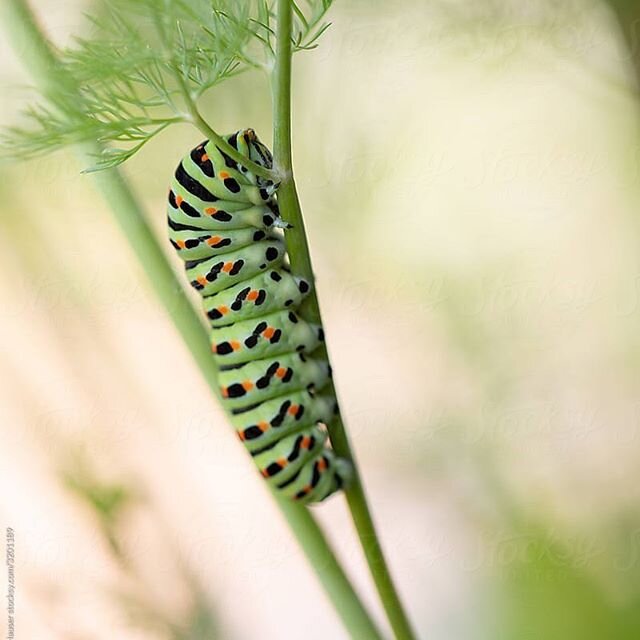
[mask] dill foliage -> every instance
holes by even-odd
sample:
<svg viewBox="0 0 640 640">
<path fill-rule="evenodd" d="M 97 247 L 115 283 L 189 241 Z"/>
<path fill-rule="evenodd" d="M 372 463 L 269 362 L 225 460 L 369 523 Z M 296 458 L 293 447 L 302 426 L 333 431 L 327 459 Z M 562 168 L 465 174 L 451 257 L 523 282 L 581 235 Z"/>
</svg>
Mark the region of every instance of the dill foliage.
<svg viewBox="0 0 640 640">
<path fill-rule="evenodd" d="M 192 123 L 208 137 L 221 141 L 199 111 L 198 101 L 202 94 L 233 76 L 251 69 L 271 71 L 275 57 L 274 0 L 103 0 L 97 15 L 89 16 L 89 36 L 74 38 L 70 47 L 58 52 L 57 82 L 51 82 L 42 92 L 43 99 L 23 110 L 23 124 L 5 129 L 0 139 L 4 157 L 27 159 L 73 144 L 99 141 L 105 148 L 88 171 L 113 167 L 127 160 L 152 138 L 172 124 L 182 122 Z M 316 48 L 318 39 L 330 25 L 323 18 L 334 0 L 291 0 L 294 17 L 292 43 L 294 52 Z"/>
</svg>

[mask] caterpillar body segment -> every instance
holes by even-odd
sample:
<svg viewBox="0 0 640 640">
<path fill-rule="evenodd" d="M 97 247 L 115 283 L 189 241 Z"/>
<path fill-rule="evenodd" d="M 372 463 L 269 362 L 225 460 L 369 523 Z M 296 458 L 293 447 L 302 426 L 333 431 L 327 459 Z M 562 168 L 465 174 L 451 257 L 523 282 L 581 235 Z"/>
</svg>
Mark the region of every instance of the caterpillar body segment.
<svg viewBox="0 0 640 640">
<path fill-rule="evenodd" d="M 194 228 L 188 229 L 170 229 L 169 237 L 172 245 L 177 251 L 181 251 L 181 257 L 186 261 L 197 261 L 220 255 L 226 252 L 240 249 L 249 245 L 253 242 L 263 239 L 267 237 L 265 232 L 247 227 L 241 229 L 227 230 L 221 235 L 215 230 L 209 230 L 201 231 Z"/>
<path fill-rule="evenodd" d="M 315 393 L 309 390 L 302 390 L 266 401 L 248 410 L 232 414 L 231 421 L 242 441 L 250 452 L 258 451 L 267 447 L 285 435 L 302 430 L 307 424 L 328 423 L 334 416 L 336 412 L 336 401 L 334 397 Z"/>
<path fill-rule="evenodd" d="M 185 263 L 187 276 L 193 286 L 205 296 L 213 294 L 254 276 L 263 271 L 281 265 L 285 253 L 284 244 L 278 240 L 263 240 L 253 243 L 232 253 L 217 255 L 211 258 L 198 261 Z"/>
<path fill-rule="evenodd" d="M 280 229 L 288 227 L 280 216 L 277 203 L 277 183 L 257 176 L 208 140 L 189 152 L 179 163 L 171 183 L 168 200 L 169 241 L 185 264 L 188 281 L 203 296 L 203 307 L 211 326 L 211 350 L 219 369 L 219 382 L 224 405 L 238 434 L 269 484 L 286 496 L 305 504 L 318 502 L 347 485 L 353 473 L 349 461 L 338 458 L 328 445 L 326 427 L 338 411 L 334 395 L 323 392 L 332 373 L 327 360 L 311 355 L 324 339 L 322 327 L 307 322 L 295 311 L 311 289 L 308 282 L 291 274 L 286 264 L 286 250 Z M 229 144 L 257 164 L 271 169 L 273 157 L 250 128 L 224 137 Z"/>
<path fill-rule="evenodd" d="M 310 285 L 306 280 L 294 277 L 282 268 L 261 273 L 256 276 L 226 289 L 216 294 L 203 298 L 203 305 L 205 312 L 213 327 L 224 326 L 246 319 L 259 317 L 273 311 L 285 307 L 295 309 L 310 290 Z"/>
<path fill-rule="evenodd" d="M 311 352 L 319 345 L 323 338 L 323 332 L 320 326 L 308 323 L 300 318 L 295 312 L 285 309 L 257 318 L 241 321 L 227 327 L 213 328 L 211 332 L 212 350 L 220 366 L 239 364 L 245 362 L 249 356 L 259 359 L 294 351 L 301 352 Z"/>
<path fill-rule="evenodd" d="M 222 395 L 228 407 L 235 408 L 255 404 L 262 401 L 304 389 L 310 390 L 321 389 L 330 379 L 330 368 L 326 360 L 312 358 L 301 353 L 290 353 L 277 357 L 251 361 L 237 367 L 220 371 L 219 378 Z"/>
<path fill-rule="evenodd" d="M 323 451 L 327 437 L 326 431 L 322 430 L 318 427 L 313 426 L 300 433 L 286 436 L 276 441 L 267 449 L 253 454 L 254 460 L 264 477 L 273 485 L 282 489 L 293 481 L 308 461 L 317 457 Z"/>
<path fill-rule="evenodd" d="M 184 226 L 204 229 L 219 230 L 236 229 L 251 226 L 258 228 L 272 225 L 277 215 L 270 207 L 263 205 L 257 205 L 242 209 L 242 203 L 225 201 L 213 203 L 202 201 L 192 195 L 186 200 L 180 193 L 181 184 L 175 180 L 169 193 L 169 217 L 170 225 L 177 227 Z"/>
</svg>

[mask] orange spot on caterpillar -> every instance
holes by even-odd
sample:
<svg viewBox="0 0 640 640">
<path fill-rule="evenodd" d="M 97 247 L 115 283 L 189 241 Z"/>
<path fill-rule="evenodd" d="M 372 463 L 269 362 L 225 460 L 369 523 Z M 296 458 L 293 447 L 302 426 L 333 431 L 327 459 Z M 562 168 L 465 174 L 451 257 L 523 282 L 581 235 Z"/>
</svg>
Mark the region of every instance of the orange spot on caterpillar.
<svg viewBox="0 0 640 640">
<path fill-rule="evenodd" d="M 311 448 L 310 447 L 311 439 L 309 436 L 305 436 L 303 439 L 301 444 L 302 448 L 307 449 Z"/>
<path fill-rule="evenodd" d="M 295 415 L 297 412 L 299 408 L 299 406 L 297 405 L 291 405 L 288 410 L 288 413 L 291 415 Z"/>
<path fill-rule="evenodd" d="M 241 347 L 241 343 L 237 341 L 230 341 L 230 344 L 232 348 L 234 351 L 238 351 Z"/>
<path fill-rule="evenodd" d="M 284 458 L 282 458 L 277 460 L 277 465 L 278 463 L 280 467 L 283 468 L 287 466 L 287 460 Z"/>
<path fill-rule="evenodd" d="M 250 391 L 252 388 L 253 390 L 254 385 L 250 380 L 246 380 L 241 383 L 245 391 Z"/>
<path fill-rule="evenodd" d="M 213 207 L 209 207 L 205 209 L 205 213 L 208 215 L 214 215 L 217 211 L 217 209 Z"/>
<path fill-rule="evenodd" d="M 175 199 L 178 206 L 179 208 L 182 202 L 183 202 L 183 198 L 179 195 L 175 197 L 177 198 Z"/>
<path fill-rule="evenodd" d="M 206 240 L 206 243 L 210 246 L 216 245 L 217 244 L 221 241 L 221 237 L 219 236 L 213 236 Z"/>
<path fill-rule="evenodd" d="M 209 160 L 209 158 L 208 154 L 203 154 L 201 158 L 202 161 L 205 162 Z"/>
<path fill-rule="evenodd" d="M 240 431 L 236 433 L 238 434 L 238 436 L 241 441 L 244 441 L 245 439 L 244 431 Z"/>
<path fill-rule="evenodd" d="M 222 180 L 229 178 L 229 173 L 225 171 L 220 171 L 219 174 L 220 178 L 224 179 Z"/>
<path fill-rule="evenodd" d="M 274 336 L 275 331 L 276 330 L 272 327 L 268 327 L 263 331 L 262 335 L 266 338 L 269 339 Z"/>
<path fill-rule="evenodd" d="M 217 310 L 220 314 L 225 315 L 228 313 L 229 313 L 229 308 L 223 305 L 223 306 L 218 307 Z"/>
<path fill-rule="evenodd" d="M 324 471 L 327 467 L 327 464 L 324 458 L 321 458 L 318 462 L 318 468 L 320 471 Z"/>
<path fill-rule="evenodd" d="M 228 262 L 226 263 L 225 263 L 222 269 L 223 272 L 229 273 L 233 267 L 233 262 Z"/>
<path fill-rule="evenodd" d="M 251 301 L 255 300 L 258 296 L 258 291 L 254 290 L 252 290 L 248 293 L 247 298 L 247 300 Z"/>
<path fill-rule="evenodd" d="M 177 240 L 176 243 L 180 249 L 184 249 L 186 246 L 186 242 L 183 240 Z"/>
<path fill-rule="evenodd" d="M 267 470 L 266 469 L 262 469 L 261 472 L 262 476 L 266 478 L 270 477 L 269 476 L 269 474 Z"/>
<path fill-rule="evenodd" d="M 256 426 L 258 427 L 260 431 L 264 433 L 264 432 L 268 430 L 269 426 L 269 424 L 265 421 L 260 421 L 262 422 L 258 422 Z"/>
<path fill-rule="evenodd" d="M 208 285 L 207 284 L 207 281 L 205 277 L 203 276 L 198 276 L 198 278 L 196 279 L 198 283 L 204 286 Z"/>
<path fill-rule="evenodd" d="M 224 398 L 227 398 L 228 396 L 228 390 L 226 387 L 222 387 L 221 389 L 221 393 Z"/>
<path fill-rule="evenodd" d="M 286 369 L 281 367 L 280 368 L 279 367 L 275 373 L 275 374 L 278 378 L 282 378 L 284 377 L 286 373 Z"/>
</svg>

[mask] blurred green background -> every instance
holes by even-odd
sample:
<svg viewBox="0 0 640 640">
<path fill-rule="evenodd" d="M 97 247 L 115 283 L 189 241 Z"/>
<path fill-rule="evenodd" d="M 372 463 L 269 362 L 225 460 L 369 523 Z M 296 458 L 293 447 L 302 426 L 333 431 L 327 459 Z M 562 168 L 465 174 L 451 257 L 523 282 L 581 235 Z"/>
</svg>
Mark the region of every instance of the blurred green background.
<svg viewBox="0 0 640 640">
<path fill-rule="evenodd" d="M 640 510 L 638 506 L 640 417 L 639 128 L 639 13 L 632 2 L 486 0 L 479 2 L 337 0 L 320 48 L 295 59 L 295 162 L 338 388 L 390 563 L 421 637 L 433 640 L 620 640 L 640 638 Z M 57 639 L 345 638 L 342 629 L 245 455 L 200 378 L 103 203 L 71 153 L 0 168 L 0 338 L 1 520 L 16 530 L 18 638 Z M 125 167 L 160 237 L 164 237 L 164 201 L 169 177 L 179 158 L 201 138 L 196 131 L 180 125 L 153 141 Z M 271 130 L 268 85 L 259 75 L 245 75 L 209 93 L 202 109 L 220 132 L 251 126 L 268 142 Z M 338 498 L 317 510 L 368 603 L 377 606 L 344 505 Z M 33 94 L 17 53 L 1 42 L 2 121 L 10 123 Z M 33 3 L 57 43 L 87 27 L 82 15 L 91 3 L 40 0 Z"/>
</svg>

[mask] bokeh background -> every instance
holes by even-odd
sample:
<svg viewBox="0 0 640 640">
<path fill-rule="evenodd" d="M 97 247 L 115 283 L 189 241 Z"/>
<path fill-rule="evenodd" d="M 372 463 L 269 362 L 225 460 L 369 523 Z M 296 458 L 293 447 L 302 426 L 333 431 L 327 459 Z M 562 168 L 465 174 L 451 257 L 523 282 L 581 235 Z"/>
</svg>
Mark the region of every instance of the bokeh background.
<svg viewBox="0 0 640 640">
<path fill-rule="evenodd" d="M 338 388 L 385 548 L 420 637 L 436 640 L 619 640 L 640 638 L 640 331 L 640 174 L 637 12 L 632 2 L 519 0 L 448 1 L 438 0 L 336 0 L 331 27 L 317 51 L 297 56 L 295 72 L 295 162 Z M 0 169 L 0 482 L 0 522 L 16 530 L 17 637 L 26 640 L 298 639 L 345 638 L 345 633 L 243 451 L 200 377 L 103 202 L 71 152 Z M 125 167 L 159 236 L 164 237 L 164 200 L 169 177 L 180 156 L 201 138 L 195 130 L 176 126 L 151 143 Z M 252 125 L 267 142 L 270 137 L 269 92 L 264 78 L 248 74 L 226 84 L 206 98 L 204 111 L 221 132 Z M 378 606 L 342 499 L 316 510 L 368 604 Z M 0 41 L 0 113 L 7 124 L 33 96 L 21 57 Z M 32 2 L 57 44 L 86 29 L 87 1 L 41 0 Z"/>
</svg>

